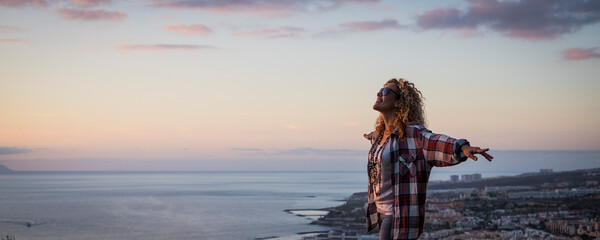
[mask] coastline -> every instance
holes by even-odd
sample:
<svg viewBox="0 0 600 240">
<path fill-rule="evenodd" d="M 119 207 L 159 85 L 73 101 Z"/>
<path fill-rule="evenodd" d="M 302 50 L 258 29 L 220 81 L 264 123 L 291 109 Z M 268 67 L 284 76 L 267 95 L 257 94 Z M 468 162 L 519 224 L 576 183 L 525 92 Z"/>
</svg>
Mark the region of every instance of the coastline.
<svg viewBox="0 0 600 240">
<path fill-rule="evenodd" d="M 348 197 L 343 204 L 337 206 L 318 209 L 321 211 L 326 211 L 328 213 L 311 222 L 310 224 L 324 226 L 332 228 L 332 230 L 349 230 L 363 234 L 367 234 L 365 231 L 365 221 L 364 217 L 366 213 L 365 210 L 365 205 L 367 201 L 367 192 L 357 192 Z"/>
<path fill-rule="evenodd" d="M 527 173 L 510 177 L 497 177 L 471 181 L 447 181 L 436 183 L 430 183 L 430 188 L 427 192 L 427 212 L 422 239 L 438 239 L 456 235 L 458 239 L 464 238 L 477 239 L 507 239 L 512 236 L 544 236 L 550 239 L 566 239 L 565 236 L 578 236 L 588 239 L 600 236 L 598 229 L 598 209 L 600 202 L 600 182 L 597 178 L 600 174 L 600 168 L 559 172 L 543 171 L 536 173 Z M 312 222 L 312 224 L 330 227 L 334 230 L 354 232 L 351 234 L 365 234 L 365 205 L 367 201 L 367 192 L 358 192 L 349 197 L 343 205 L 321 209 L 329 211 L 326 215 Z"/>
<path fill-rule="evenodd" d="M 259 240 L 273 239 L 282 240 L 293 239 L 297 240 L 305 236 L 307 237 L 319 234 L 326 234 L 332 231 L 345 231 L 349 230 L 361 234 L 368 234 L 365 232 L 364 217 L 364 206 L 367 200 L 367 192 L 358 192 L 352 194 L 344 200 L 340 200 L 341 204 L 336 206 L 317 209 L 285 209 L 284 211 L 290 214 L 293 214 L 299 217 L 305 217 L 311 220 L 310 225 L 317 225 L 329 228 L 329 231 L 321 231 L 301 232 L 297 233 L 295 237 L 289 236 L 284 238 L 280 237 L 262 238 Z"/>
</svg>

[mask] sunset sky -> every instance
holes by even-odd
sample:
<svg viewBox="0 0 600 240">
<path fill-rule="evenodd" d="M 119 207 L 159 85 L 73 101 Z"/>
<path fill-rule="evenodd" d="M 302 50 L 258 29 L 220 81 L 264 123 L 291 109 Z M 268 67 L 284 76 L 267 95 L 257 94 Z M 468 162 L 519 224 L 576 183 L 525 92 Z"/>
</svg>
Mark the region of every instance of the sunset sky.
<svg viewBox="0 0 600 240">
<path fill-rule="evenodd" d="M 548 1 L 544 0 L 494 1 L 473 0 L 446 1 L 312 0 L 131 0 L 0 0 L 0 162 L 16 170 L 230 170 L 363 169 L 369 145 L 361 135 L 372 130 L 377 113 L 372 108 L 377 92 L 388 79 L 401 77 L 413 82 L 425 96 L 428 128 L 435 132 L 469 140 L 474 145 L 500 150 L 600 150 L 600 1 Z"/>
</svg>

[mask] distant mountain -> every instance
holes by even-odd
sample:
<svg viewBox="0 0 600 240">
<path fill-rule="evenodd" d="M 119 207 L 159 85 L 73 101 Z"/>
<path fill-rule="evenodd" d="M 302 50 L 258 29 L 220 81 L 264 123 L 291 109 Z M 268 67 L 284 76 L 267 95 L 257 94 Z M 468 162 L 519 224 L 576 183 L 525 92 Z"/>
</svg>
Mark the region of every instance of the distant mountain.
<svg viewBox="0 0 600 240">
<path fill-rule="evenodd" d="M 9 169 L 9 168 L 2 164 L 0 164 L 0 173 L 13 172 L 13 170 Z"/>
</svg>

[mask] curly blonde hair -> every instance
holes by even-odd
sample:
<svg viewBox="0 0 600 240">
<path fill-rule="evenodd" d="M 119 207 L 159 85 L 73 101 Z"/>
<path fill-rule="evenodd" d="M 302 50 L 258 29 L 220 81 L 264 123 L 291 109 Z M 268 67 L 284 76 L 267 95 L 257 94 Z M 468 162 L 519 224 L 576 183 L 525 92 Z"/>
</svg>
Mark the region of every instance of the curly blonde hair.
<svg viewBox="0 0 600 240">
<path fill-rule="evenodd" d="M 387 81 L 384 86 L 391 83 L 397 84 L 400 89 L 400 94 L 395 103 L 396 111 L 390 129 L 397 129 L 399 137 L 405 138 L 405 127 L 416 124 L 426 126 L 424 111 L 424 98 L 421 93 L 414 85 L 414 84 L 401 78 L 397 79 L 394 78 Z M 385 123 L 381 114 L 377 119 L 375 125 L 375 136 L 378 136 L 384 132 L 386 128 Z"/>
</svg>

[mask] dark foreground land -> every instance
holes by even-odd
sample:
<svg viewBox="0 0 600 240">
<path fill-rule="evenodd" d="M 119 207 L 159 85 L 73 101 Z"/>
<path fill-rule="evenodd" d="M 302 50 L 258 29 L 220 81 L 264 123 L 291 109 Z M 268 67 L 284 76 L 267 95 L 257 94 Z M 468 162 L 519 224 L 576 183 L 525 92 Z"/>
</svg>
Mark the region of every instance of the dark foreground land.
<svg viewBox="0 0 600 240">
<path fill-rule="evenodd" d="M 469 182 L 433 182 L 429 184 L 426 206 L 426 219 L 422 239 L 594 239 L 600 237 L 600 168 L 595 169 L 550 173 L 533 173 L 510 177 L 498 177 Z M 365 235 L 365 204 L 367 200 L 366 192 L 352 194 L 344 204 L 333 208 L 324 209 L 330 212 L 326 215 L 312 223 L 348 230 Z"/>
</svg>

